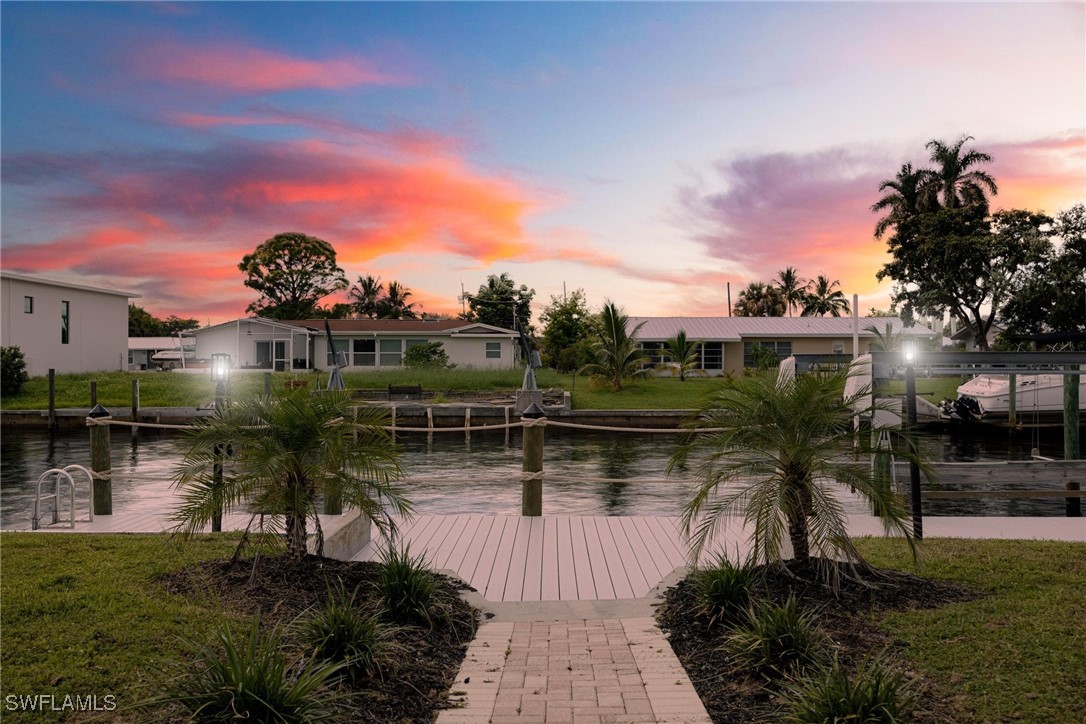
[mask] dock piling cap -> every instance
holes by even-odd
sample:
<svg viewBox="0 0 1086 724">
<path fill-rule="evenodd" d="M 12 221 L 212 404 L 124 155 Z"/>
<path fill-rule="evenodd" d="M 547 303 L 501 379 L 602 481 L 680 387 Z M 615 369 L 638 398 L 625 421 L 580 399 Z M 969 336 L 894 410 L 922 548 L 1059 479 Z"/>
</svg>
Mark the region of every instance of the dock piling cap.
<svg viewBox="0 0 1086 724">
<path fill-rule="evenodd" d="M 544 411 L 537 403 L 533 402 L 530 406 L 525 409 L 522 414 L 522 418 L 533 419 L 539 419 L 545 417 L 546 415 Z"/>
<path fill-rule="evenodd" d="M 89 412 L 88 416 L 92 418 L 99 418 L 108 417 L 112 414 L 100 404 L 98 404 Z"/>
</svg>

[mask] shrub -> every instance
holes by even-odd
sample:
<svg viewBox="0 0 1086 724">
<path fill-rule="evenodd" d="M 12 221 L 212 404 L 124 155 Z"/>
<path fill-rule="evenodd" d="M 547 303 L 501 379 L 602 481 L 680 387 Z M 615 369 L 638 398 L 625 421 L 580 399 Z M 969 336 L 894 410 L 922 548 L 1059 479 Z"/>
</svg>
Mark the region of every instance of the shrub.
<svg viewBox="0 0 1086 724">
<path fill-rule="evenodd" d="M 29 379 L 23 353 L 18 346 L 0 347 L 0 393 L 6 396 L 18 394 Z"/>
<path fill-rule="evenodd" d="M 755 343 L 751 348 L 749 354 L 751 366 L 759 370 L 764 371 L 778 367 L 780 363 L 780 359 L 775 349 L 766 345 Z"/>
<path fill-rule="evenodd" d="M 395 641 L 395 628 L 380 621 L 377 614 L 362 611 L 356 606 L 354 594 L 348 596 L 341 586 L 329 595 L 326 605 L 302 618 L 298 626 L 299 641 L 319 660 L 343 664 L 345 676 L 353 681 L 382 677 L 384 671 L 401 648 Z"/>
<path fill-rule="evenodd" d="M 917 701 L 917 695 L 911 681 L 891 669 L 879 658 L 864 660 L 852 676 L 842 668 L 835 656 L 831 665 L 819 667 L 808 675 L 786 687 L 784 694 L 784 722 L 799 724 L 830 722 L 856 722 L 866 724 L 889 724 L 912 721 L 912 713 Z"/>
<path fill-rule="evenodd" d="M 441 342 L 429 342 L 427 343 L 414 345 L 408 348 L 404 356 L 404 365 L 409 368 L 450 368 L 456 366 L 449 363 L 449 358 Z"/>
<path fill-rule="evenodd" d="M 438 582 L 434 575 L 427 569 L 424 557 L 412 558 L 407 547 L 400 550 L 391 545 L 382 560 L 382 567 L 375 585 L 386 612 L 392 620 L 403 623 L 424 623 L 431 626 L 435 614 L 441 613 L 442 606 L 438 598 Z"/>
<path fill-rule="evenodd" d="M 226 625 L 216 632 L 214 644 L 197 643 L 197 659 L 195 667 L 191 662 L 178 662 L 165 679 L 163 693 L 152 702 L 158 704 L 175 702 L 185 708 L 195 720 L 210 722 L 228 722 L 243 719 L 266 722 L 315 722 L 332 720 L 342 698 L 326 686 L 344 665 L 312 661 L 302 658 L 288 659 L 283 652 L 283 639 L 277 626 L 261 637 L 258 622 L 254 621 L 247 630 L 239 634 Z"/>
<path fill-rule="evenodd" d="M 741 619 L 750 599 L 750 589 L 761 579 L 751 560 L 738 565 L 733 564 L 723 553 L 716 560 L 713 566 L 695 572 L 692 579 L 700 603 L 698 613 L 708 618 L 711 625 L 720 624 L 731 624 Z"/>
<path fill-rule="evenodd" d="M 783 604 L 763 601 L 747 609 L 746 617 L 725 638 L 724 647 L 736 660 L 740 668 L 769 676 L 787 675 L 808 664 L 817 663 L 824 659 L 828 641 L 827 637 L 817 624 L 817 619 L 813 612 L 801 611 L 794 595 L 790 595 Z"/>
</svg>

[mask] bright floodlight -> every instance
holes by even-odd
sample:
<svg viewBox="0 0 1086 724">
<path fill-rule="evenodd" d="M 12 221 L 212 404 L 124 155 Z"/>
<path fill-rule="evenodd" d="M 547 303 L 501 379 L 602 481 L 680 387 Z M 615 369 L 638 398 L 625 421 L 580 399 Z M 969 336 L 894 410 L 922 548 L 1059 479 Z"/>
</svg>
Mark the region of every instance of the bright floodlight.
<svg viewBox="0 0 1086 724">
<path fill-rule="evenodd" d="M 212 365 L 211 367 L 212 379 L 217 382 L 224 382 L 228 379 L 230 367 L 230 355 L 223 353 L 216 353 L 212 355 Z"/>
<path fill-rule="evenodd" d="M 915 339 L 907 339 L 902 342 L 902 349 L 905 362 L 909 364 L 913 363 L 915 361 L 917 353 L 917 343 Z"/>
</svg>

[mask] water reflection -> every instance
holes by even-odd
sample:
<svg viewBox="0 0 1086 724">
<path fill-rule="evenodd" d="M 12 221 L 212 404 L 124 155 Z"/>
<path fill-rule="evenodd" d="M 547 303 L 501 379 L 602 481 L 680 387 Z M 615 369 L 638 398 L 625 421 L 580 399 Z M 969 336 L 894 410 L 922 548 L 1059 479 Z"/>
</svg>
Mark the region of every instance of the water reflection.
<svg viewBox="0 0 1086 724">
<path fill-rule="evenodd" d="M 554 481 L 544 484 L 544 512 L 550 514 L 609 515 L 678 515 L 693 489 L 691 482 L 653 483 L 592 482 L 588 479 L 665 478 L 668 461 L 679 443 L 674 435 L 598 434 L 547 431 L 544 467 L 549 473 L 571 477 L 571 481 Z M 399 434 L 397 441 L 405 452 L 405 464 L 411 479 L 404 486 L 419 513 L 456 513 L 517 514 L 520 508 L 520 434 L 498 432 L 473 433 L 469 441 L 459 433 Z M 0 451 L 0 525 L 8 526 L 29 520 L 36 479 L 47 469 L 74 463 L 87 464 L 90 457 L 88 436 L 82 431 L 51 436 L 43 432 L 5 430 Z M 962 426 L 924 435 L 919 442 L 921 454 L 929 460 L 960 461 L 1026 459 L 1034 446 L 1049 457 L 1062 457 L 1062 431 L 1058 429 L 1009 436 L 1005 431 L 979 432 Z M 111 441 L 113 458 L 120 474 L 135 472 L 156 482 L 134 483 L 116 479 L 113 486 L 116 508 L 142 498 L 171 496 L 167 479 L 182 453 L 182 437 L 170 432 L 142 431 L 139 436 L 114 434 Z M 925 501 L 927 515 L 1064 515 L 1064 499 L 989 499 Z M 849 512 L 867 512 L 861 503 L 845 500 Z M 77 490 L 77 505 L 87 506 L 88 490 Z M 676 478 L 688 477 L 681 469 Z"/>
</svg>

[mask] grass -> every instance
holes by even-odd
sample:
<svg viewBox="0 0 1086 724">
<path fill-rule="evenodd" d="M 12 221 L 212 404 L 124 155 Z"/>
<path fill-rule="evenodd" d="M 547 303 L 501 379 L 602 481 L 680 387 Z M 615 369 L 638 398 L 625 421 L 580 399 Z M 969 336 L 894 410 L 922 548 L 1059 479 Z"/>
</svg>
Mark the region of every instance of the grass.
<svg viewBox="0 0 1086 724">
<path fill-rule="evenodd" d="M 963 384 L 961 377 L 956 375 L 949 377 L 935 377 L 929 378 L 918 376 L 916 380 L 917 396 L 926 398 L 930 402 L 937 404 L 944 399 L 954 399 L 958 397 L 957 388 Z M 901 379 L 890 380 L 884 392 L 880 387 L 880 394 L 887 395 L 905 395 L 905 381 Z"/>
<path fill-rule="evenodd" d="M 165 592 L 154 580 L 155 576 L 179 569 L 196 560 L 229 556 L 237 544 L 238 536 L 199 537 L 181 549 L 169 537 L 144 535 L 4 534 L 0 535 L 3 575 L 0 579 L 0 607 L 2 611 L 3 695 L 56 694 L 58 707 L 64 695 L 97 696 L 100 706 L 107 695 L 115 696 L 117 716 L 153 694 L 152 672 L 176 651 L 181 637 L 208 634 L 224 617 L 220 611 Z M 41 721 L 41 714 L 26 714 L 4 710 L 4 721 Z"/>
<path fill-rule="evenodd" d="M 692 409 L 698 406 L 706 395 L 720 386 L 721 379 L 692 378 L 682 382 L 677 378 L 657 377 L 628 381 L 621 392 L 615 392 L 605 387 L 598 386 L 585 376 L 578 376 L 574 385 L 572 374 L 557 375 L 561 387 L 571 391 L 573 407 L 580 410 L 682 409 Z"/>
<path fill-rule="evenodd" d="M 1086 623 L 1082 616 L 1082 604 L 1086 596 L 1086 544 L 1043 541 L 1016 541 L 937 539 L 924 541 L 920 566 L 914 566 L 903 542 L 883 539 L 859 539 L 860 550 L 874 565 L 912 571 L 928 577 L 956 581 L 988 594 L 978 600 L 931 609 L 876 614 L 877 619 L 895 641 L 905 643 L 907 657 L 961 707 L 963 721 L 1081 721 L 1086 702 Z"/>
</svg>

